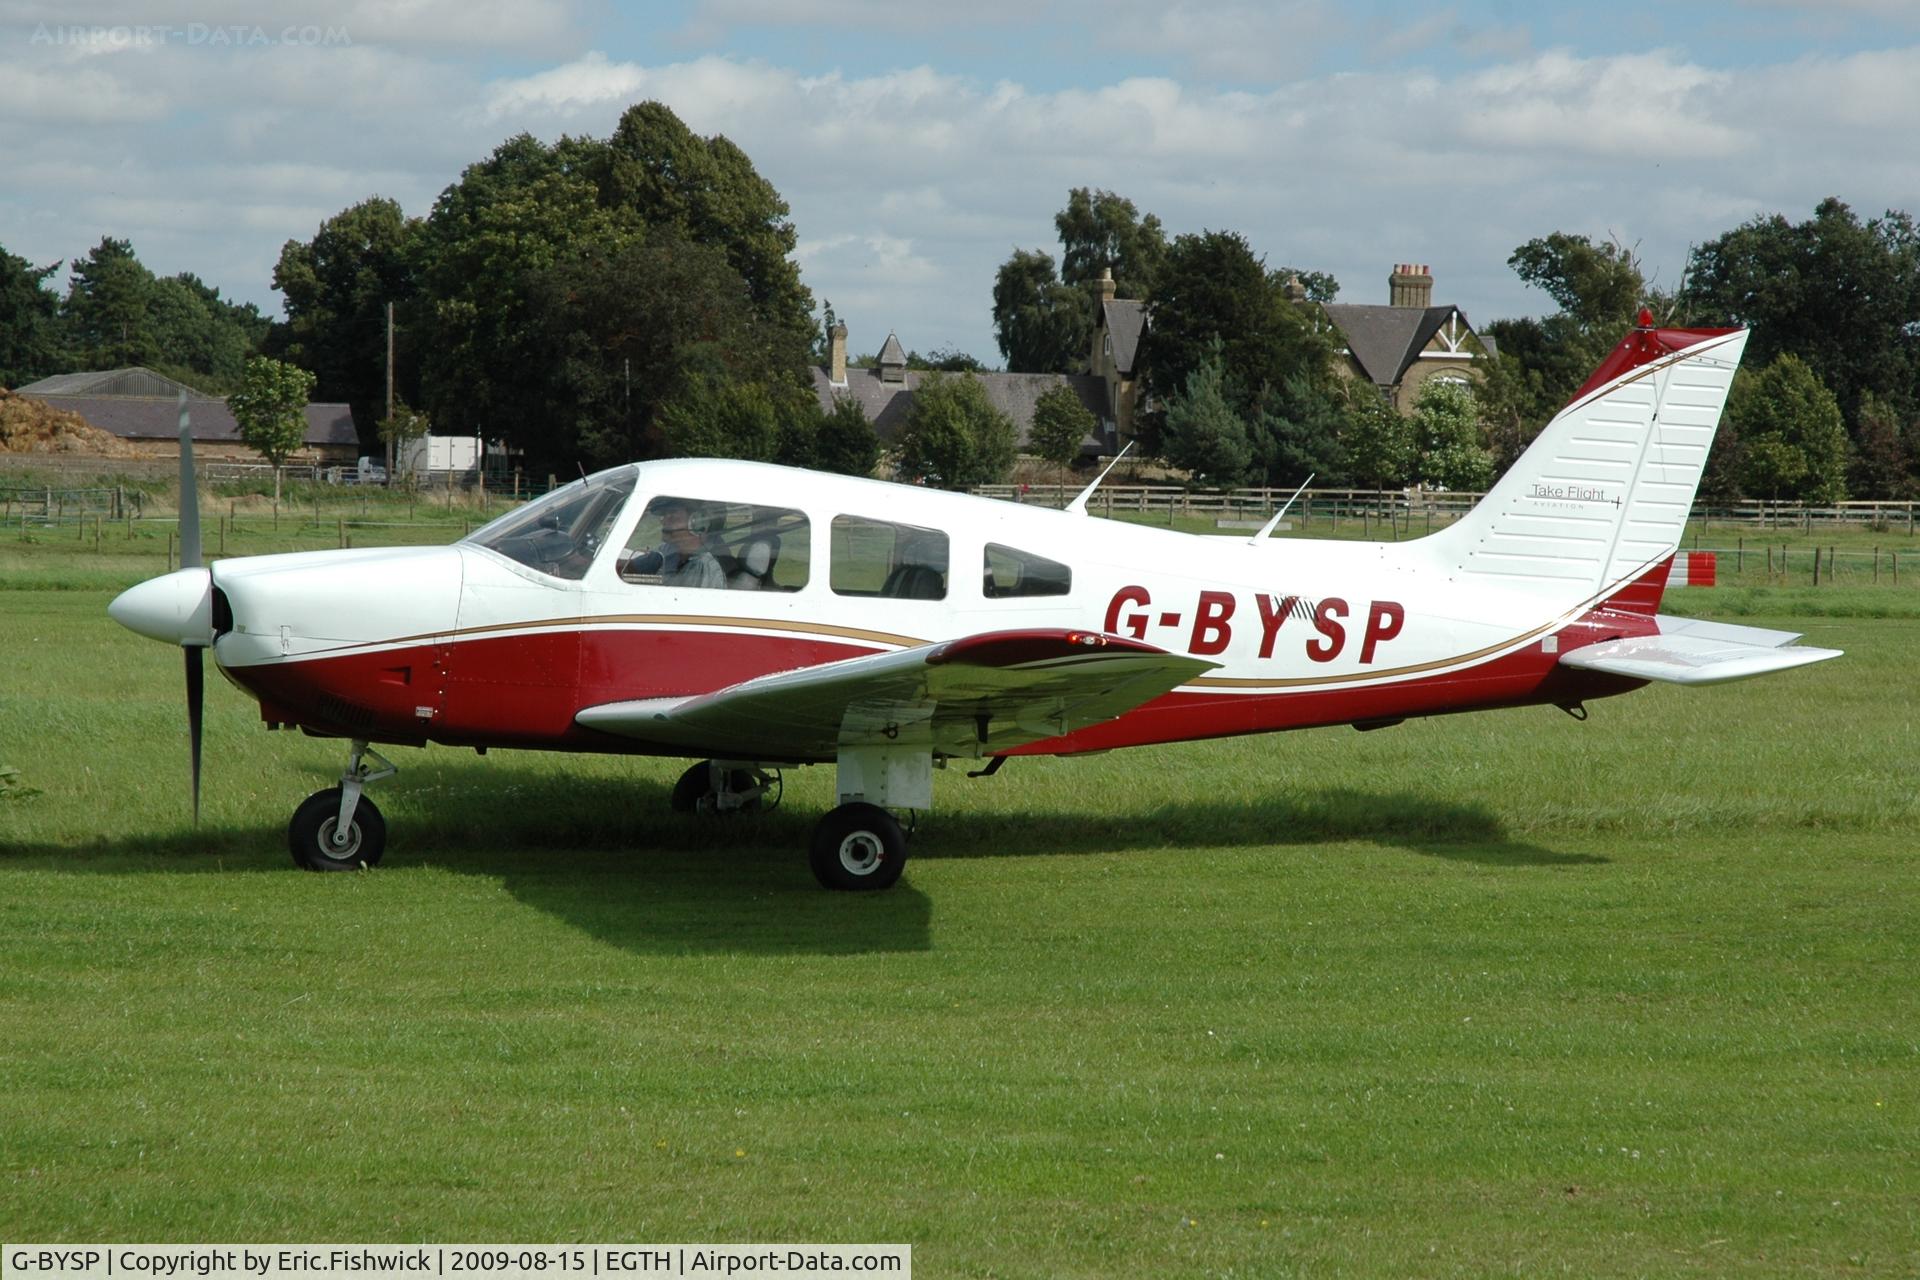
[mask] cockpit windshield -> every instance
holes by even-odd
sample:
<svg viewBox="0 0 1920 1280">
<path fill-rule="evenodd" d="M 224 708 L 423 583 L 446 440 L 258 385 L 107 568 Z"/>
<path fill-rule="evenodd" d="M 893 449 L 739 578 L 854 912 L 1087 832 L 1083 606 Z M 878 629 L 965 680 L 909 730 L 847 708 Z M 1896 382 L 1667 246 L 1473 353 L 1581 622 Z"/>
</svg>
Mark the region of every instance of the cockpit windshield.
<svg viewBox="0 0 1920 1280">
<path fill-rule="evenodd" d="M 601 472 L 565 486 L 480 528 L 464 540 L 487 548 L 542 573 L 568 580 L 581 580 L 606 541 L 610 527 L 636 487 L 636 468 L 628 466 Z"/>
</svg>

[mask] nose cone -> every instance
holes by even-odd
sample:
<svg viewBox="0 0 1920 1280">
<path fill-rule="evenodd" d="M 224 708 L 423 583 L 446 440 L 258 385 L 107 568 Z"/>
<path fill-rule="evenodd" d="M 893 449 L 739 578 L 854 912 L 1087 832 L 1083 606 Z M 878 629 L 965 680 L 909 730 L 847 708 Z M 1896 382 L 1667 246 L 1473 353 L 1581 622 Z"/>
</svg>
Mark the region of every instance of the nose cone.
<svg viewBox="0 0 1920 1280">
<path fill-rule="evenodd" d="M 175 644 L 207 646 L 212 643 L 212 597 L 210 571 L 203 567 L 186 568 L 141 583 L 120 594 L 109 606 L 109 615 L 121 625 L 141 635 Z"/>
</svg>

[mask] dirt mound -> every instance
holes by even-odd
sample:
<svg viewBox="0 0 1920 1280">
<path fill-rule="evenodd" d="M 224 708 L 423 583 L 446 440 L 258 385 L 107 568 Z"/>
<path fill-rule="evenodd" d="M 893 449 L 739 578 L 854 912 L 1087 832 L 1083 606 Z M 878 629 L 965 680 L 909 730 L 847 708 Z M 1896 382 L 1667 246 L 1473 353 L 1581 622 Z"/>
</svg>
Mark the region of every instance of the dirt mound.
<svg viewBox="0 0 1920 1280">
<path fill-rule="evenodd" d="M 68 453 L 117 458 L 139 456 L 134 448 L 112 434 L 94 426 L 76 413 L 56 408 L 44 401 L 18 395 L 0 387 L 0 452 L 19 453 Z"/>
</svg>

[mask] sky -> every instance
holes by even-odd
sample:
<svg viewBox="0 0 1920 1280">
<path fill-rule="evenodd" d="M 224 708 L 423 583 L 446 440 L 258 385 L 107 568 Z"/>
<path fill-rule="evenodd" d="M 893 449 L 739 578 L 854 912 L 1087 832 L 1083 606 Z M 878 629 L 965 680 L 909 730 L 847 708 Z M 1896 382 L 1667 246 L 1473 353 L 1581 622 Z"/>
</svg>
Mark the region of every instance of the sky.
<svg viewBox="0 0 1920 1280">
<path fill-rule="evenodd" d="M 1557 230 L 1620 241 L 1661 286 L 1678 283 L 1690 247 L 1760 215 L 1802 220 L 1829 194 L 1866 216 L 1920 208 L 1920 0 L 1614 0 L 1601 6 L 1465 0 L 1450 5 L 1379 0 L 947 0 L 708 0 L 622 5 L 606 0 L 0 0 L 0 247 L 39 266 L 81 256 L 104 236 L 124 237 L 158 274 L 187 271 L 278 316 L 271 271 L 284 241 L 310 239 L 323 219 L 374 194 L 421 216 L 463 169 L 515 133 L 607 135 L 628 104 L 657 98 L 699 133 L 729 136 L 790 204 L 804 282 L 848 324 L 853 352 L 876 352 L 890 330 L 911 350 L 960 349 L 999 366 L 990 313 L 993 273 L 1016 247 L 1059 253 L 1052 218 L 1074 186 L 1112 190 L 1160 217 L 1169 233 L 1235 230 L 1268 262 L 1333 273 L 1343 302 L 1384 303 L 1394 263 L 1425 263 L 1436 276 L 1434 301 L 1459 305 L 1474 322 L 1552 310 L 1505 265 L 1516 245 Z"/>
</svg>

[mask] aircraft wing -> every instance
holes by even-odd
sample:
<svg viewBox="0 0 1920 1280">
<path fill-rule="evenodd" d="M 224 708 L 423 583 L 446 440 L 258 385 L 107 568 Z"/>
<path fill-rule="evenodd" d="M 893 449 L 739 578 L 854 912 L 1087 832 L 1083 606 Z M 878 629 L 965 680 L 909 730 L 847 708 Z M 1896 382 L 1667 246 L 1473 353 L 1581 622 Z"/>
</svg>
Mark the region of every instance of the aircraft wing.
<svg viewBox="0 0 1920 1280">
<path fill-rule="evenodd" d="M 604 704 L 579 711 L 575 721 L 589 728 L 704 754 L 766 760 L 830 759 L 845 746 L 921 746 L 940 754 L 968 757 L 989 755 L 1111 719 L 1219 665 L 1111 634 L 1048 629 L 993 632 L 763 676 L 705 695 Z"/>
<path fill-rule="evenodd" d="M 1794 633 L 1658 615 L 1659 634 L 1618 639 L 1571 650 L 1558 659 L 1562 665 L 1640 679 L 1691 685 L 1717 684 L 1775 672 L 1840 656 L 1843 651 L 1792 644 L 1801 637 Z"/>
</svg>

